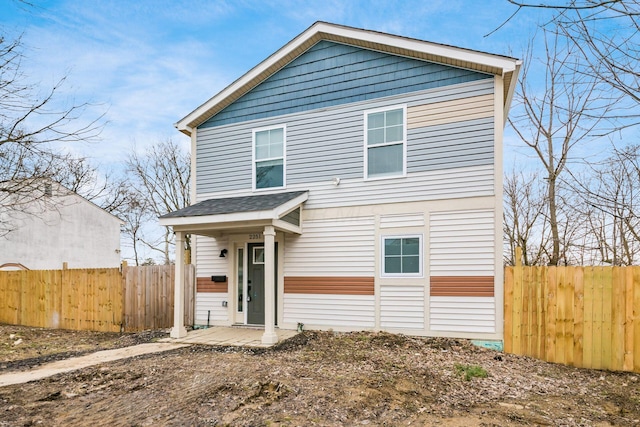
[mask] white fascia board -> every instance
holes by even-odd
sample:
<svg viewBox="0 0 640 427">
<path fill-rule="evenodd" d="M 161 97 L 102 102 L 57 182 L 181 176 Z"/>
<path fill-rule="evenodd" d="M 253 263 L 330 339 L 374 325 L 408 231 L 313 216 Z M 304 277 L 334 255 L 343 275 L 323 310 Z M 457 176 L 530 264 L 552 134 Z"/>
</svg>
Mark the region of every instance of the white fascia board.
<svg viewBox="0 0 640 427">
<path fill-rule="evenodd" d="M 258 230 L 268 225 L 273 225 L 273 220 L 261 220 L 248 223 L 243 221 L 239 222 L 219 223 L 196 224 L 186 225 L 178 225 L 172 227 L 174 231 L 180 231 L 191 234 L 212 236 L 216 234 L 220 235 L 234 231 L 237 232 L 243 232 L 247 230 Z"/>
<path fill-rule="evenodd" d="M 367 41 L 373 43 L 377 43 L 415 51 L 431 55 L 440 56 L 453 59 L 497 68 L 501 69 L 503 73 L 515 70 L 517 60 L 502 56 L 451 46 L 394 35 L 347 27 L 337 26 L 322 22 L 317 24 L 318 26 L 317 31 L 329 33 L 339 36 Z"/>
<path fill-rule="evenodd" d="M 300 226 L 295 225 L 282 220 L 273 220 L 272 225 L 278 229 L 292 233 L 298 234 L 302 234 L 302 230 Z"/>
<path fill-rule="evenodd" d="M 291 200 L 281 205 L 274 209 L 274 219 L 278 219 L 292 211 L 308 199 L 308 192 L 306 192 L 298 196 Z"/>
<path fill-rule="evenodd" d="M 201 225 L 211 225 L 235 222 L 245 222 L 277 219 L 273 210 L 265 210 L 261 211 L 243 212 L 236 213 L 198 216 L 162 218 L 158 220 L 161 226 L 166 226 Z"/>
<path fill-rule="evenodd" d="M 510 108 L 517 85 L 522 64 L 522 60 L 516 60 L 516 67 L 512 75 L 510 83 L 508 88 L 504 88 L 507 92 L 505 96 L 505 104 L 503 110 L 503 125 L 505 125 L 507 121 Z"/>
</svg>

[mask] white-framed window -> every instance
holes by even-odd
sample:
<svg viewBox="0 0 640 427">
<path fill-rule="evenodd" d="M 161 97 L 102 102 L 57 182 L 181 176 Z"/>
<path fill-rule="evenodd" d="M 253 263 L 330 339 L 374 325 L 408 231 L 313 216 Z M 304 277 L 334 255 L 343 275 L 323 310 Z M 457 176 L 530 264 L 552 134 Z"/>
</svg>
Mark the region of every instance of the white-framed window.
<svg viewBox="0 0 640 427">
<path fill-rule="evenodd" d="M 283 125 L 257 129 L 253 130 L 253 186 L 254 190 L 285 187 L 285 163 L 286 141 L 286 127 Z"/>
<path fill-rule="evenodd" d="M 423 277 L 423 262 L 422 235 L 418 234 L 416 235 L 406 235 L 382 236 L 381 248 L 382 258 L 381 277 Z"/>
<path fill-rule="evenodd" d="M 406 172 L 406 107 L 405 105 L 365 111 L 364 119 L 365 125 L 364 157 L 365 161 L 365 179 L 404 176 Z"/>
</svg>

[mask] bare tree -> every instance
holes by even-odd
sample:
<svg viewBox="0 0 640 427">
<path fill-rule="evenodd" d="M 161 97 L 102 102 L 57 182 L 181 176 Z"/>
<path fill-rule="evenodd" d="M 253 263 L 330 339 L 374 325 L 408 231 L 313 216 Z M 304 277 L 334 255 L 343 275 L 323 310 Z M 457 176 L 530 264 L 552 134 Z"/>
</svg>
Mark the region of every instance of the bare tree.
<svg viewBox="0 0 640 427">
<path fill-rule="evenodd" d="M 173 140 L 167 140 L 151 147 L 142 156 L 134 151 L 130 154 L 127 163 L 127 168 L 134 180 L 132 190 L 136 192 L 138 200 L 144 200 L 147 208 L 156 218 L 167 213 L 186 207 L 190 204 L 190 155 L 182 150 Z M 166 264 L 171 262 L 171 250 L 173 243 L 173 233 L 169 227 L 165 227 L 162 238 L 158 240 L 148 240 L 141 237 L 141 241 L 151 249 L 161 253 Z M 190 249 L 190 239 L 186 238 L 186 249 Z"/>
<path fill-rule="evenodd" d="M 558 182 L 566 168 L 573 149 L 578 144 L 583 145 L 603 132 L 605 120 L 617 100 L 604 90 L 595 76 L 575 72 L 580 66 L 581 56 L 576 54 L 576 46 L 567 42 L 556 32 L 543 31 L 545 57 L 540 59 L 542 70 L 538 69 L 533 53 L 533 39 L 527 52 L 515 97 L 516 108 L 509 121 L 518 136 L 526 146 L 532 149 L 543 168 L 547 189 L 547 218 L 549 230 L 551 234 L 551 249 L 548 256 L 548 264 L 559 265 L 563 253 L 567 253 L 568 235 L 573 234 L 561 226 L 567 223 L 568 218 L 560 218 Z M 528 79 L 537 71 L 544 76 L 543 84 L 539 87 L 534 86 L 536 79 Z"/>
<path fill-rule="evenodd" d="M 149 208 L 147 199 L 143 198 L 139 198 L 137 192 L 127 189 L 124 193 L 124 202 L 113 212 L 124 221 L 122 232 L 133 252 L 134 260 L 136 266 L 143 264 L 142 258 L 142 254 L 140 246 L 146 239 L 144 235 L 144 225 L 154 219 Z"/>
<path fill-rule="evenodd" d="M 572 0 L 563 5 L 549 2 L 532 2 L 516 0 L 507 0 L 512 4 L 519 7 L 512 17 L 522 9 L 535 8 L 553 10 L 555 14 L 549 25 L 555 25 L 567 39 L 574 44 L 585 60 L 586 68 L 582 71 L 588 73 L 634 100 L 636 103 L 640 102 L 640 0 Z M 637 111 L 630 114 L 637 116 Z"/>
<path fill-rule="evenodd" d="M 90 104 L 81 104 L 59 109 L 53 107 L 66 78 L 63 78 L 43 95 L 39 93 L 40 88 L 28 83 L 22 68 L 23 57 L 21 39 L 11 41 L 0 35 L 0 237 L 13 229 L 12 218 L 19 212 L 36 212 L 40 209 L 45 209 L 56 199 L 47 199 L 43 187 L 47 181 L 63 174 L 64 170 L 77 164 L 72 156 L 52 150 L 52 144 L 94 140 L 101 131 L 100 118 L 87 122 L 80 120 Z M 32 206 L 31 210 L 26 210 L 25 206 Z"/>
<path fill-rule="evenodd" d="M 503 223 L 506 247 L 505 254 L 505 264 L 514 266 L 516 248 L 521 247 L 524 265 L 540 265 L 546 263 L 545 255 L 548 251 L 549 241 L 547 227 L 548 223 L 545 219 L 546 201 L 545 190 L 541 185 L 541 181 L 538 173 L 526 175 L 514 170 L 505 176 L 504 191 L 504 219 Z"/>
<path fill-rule="evenodd" d="M 640 146 L 634 145 L 620 149 L 614 148 L 614 153 L 608 158 L 590 167 L 590 179 L 572 179 L 576 194 L 584 200 L 583 206 L 588 210 L 582 212 L 582 217 L 587 219 L 586 223 L 590 225 L 590 237 L 587 241 L 589 246 L 585 247 L 585 252 L 591 251 L 597 261 L 614 265 L 631 265 L 637 262 L 640 255 Z"/>
</svg>

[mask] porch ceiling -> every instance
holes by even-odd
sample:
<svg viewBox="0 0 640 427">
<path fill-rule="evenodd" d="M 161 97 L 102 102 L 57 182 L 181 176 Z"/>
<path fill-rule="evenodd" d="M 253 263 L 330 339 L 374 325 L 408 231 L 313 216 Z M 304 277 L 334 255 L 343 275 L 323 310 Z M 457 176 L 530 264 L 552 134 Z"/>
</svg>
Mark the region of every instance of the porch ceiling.
<svg viewBox="0 0 640 427">
<path fill-rule="evenodd" d="M 181 231 L 192 234 L 211 235 L 224 231 L 243 231 L 260 230 L 268 225 L 272 225 L 277 229 L 287 232 L 301 234 L 301 220 L 296 224 L 282 218 L 300 207 L 308 198 L 308 191 L 297 191 L 284 193 L 266 194 L 216 199 L 209 199 L 159 217 L 160 225 L 173 227 L 174 231 Z"/>
</svg>

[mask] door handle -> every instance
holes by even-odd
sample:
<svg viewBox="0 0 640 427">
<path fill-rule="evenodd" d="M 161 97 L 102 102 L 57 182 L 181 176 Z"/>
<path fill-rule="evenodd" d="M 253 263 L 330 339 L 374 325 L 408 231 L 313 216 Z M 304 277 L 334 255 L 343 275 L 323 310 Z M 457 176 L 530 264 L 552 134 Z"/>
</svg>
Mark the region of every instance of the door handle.
<svg viewBox="0 0 640 427">
<path fill-rule="evenodd" d="M 247 302 L 251 302 L 251 297 L 248 295 L 246 299 Z"/>
</svg>

